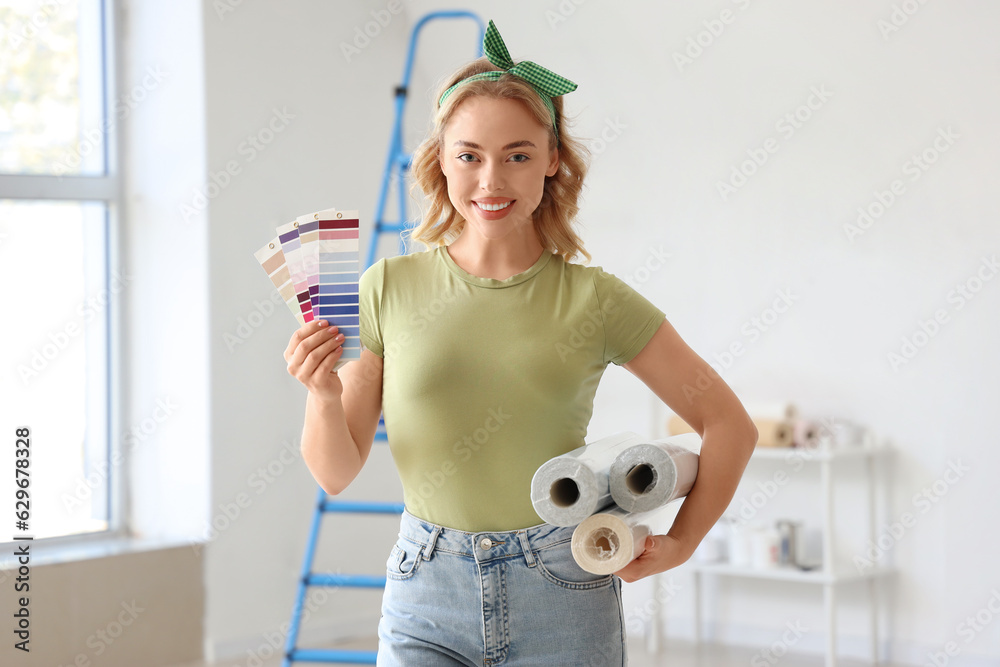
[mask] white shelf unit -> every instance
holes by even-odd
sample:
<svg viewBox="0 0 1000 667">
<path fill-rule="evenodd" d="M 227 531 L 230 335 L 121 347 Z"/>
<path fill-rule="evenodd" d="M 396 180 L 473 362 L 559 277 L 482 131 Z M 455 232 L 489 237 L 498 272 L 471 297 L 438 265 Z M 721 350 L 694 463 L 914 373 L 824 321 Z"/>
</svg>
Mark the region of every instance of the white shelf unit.
<svg viewBox="0 0 1000 667">
<path fill-rule="evenodd" d="M 837 587 L 842 584 L 866 582 L 868 587 L 870 619 L 870 649 L 872 665 L 879 663 L 878 636 L 878 610 L 877 587 L 878 580 L 894 572 L 893 568 L 873 567 L 862 572 L 848 570 L 835 563 L 836 531 L 834 521 L 834 462 L 851 459 L 864 459 L 866 463 L 869 517 L 868 522 L 869 540 L 876 541 L 876 487 L 878 480 L 878 460 L 890 450 L 884 443 L 861 446 L 840 445 L 827 449 L 800 450 L 795 448 L 757 448 L 751 458 L 745 476 L 754 474 L 751 468 L 754 460 L 786 460 L 788 456 L 800 453 L 806 465 L 819 465 L 823 508 L 823 528 L 822 533 L 823 555 L 821 568 L 807 571 L 791 566 L 766 569 L 747 567 L 735 567 L 727 563 L 705 563 L 691 562 L 685 566 L 690 568 L 693 574 L 695 614 L 695 642 L 702 642 L 702 576 L 709 575 L 789 581 L 823 585 L 827 632 L 826 667 L 835 667 L 837 663 L 836 636 Z"/>
</svg>

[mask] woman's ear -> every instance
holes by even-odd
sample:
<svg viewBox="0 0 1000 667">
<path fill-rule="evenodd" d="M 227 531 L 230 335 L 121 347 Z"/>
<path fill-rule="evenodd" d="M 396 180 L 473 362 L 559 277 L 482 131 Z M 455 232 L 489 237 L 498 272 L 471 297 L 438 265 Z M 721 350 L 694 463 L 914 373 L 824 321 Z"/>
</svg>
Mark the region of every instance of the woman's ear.
<svg viewBox="0 0 1000 667">
<path fill-rule="evenodd" d="M 559 156 L 558 149 L 554 148 L 551 152 L 550 157 L 550 162 L 547 168 L 546 172 L 546 176 L 550 177 L 554 176 L 557 172 L 559 168 Z"/>
</svg>

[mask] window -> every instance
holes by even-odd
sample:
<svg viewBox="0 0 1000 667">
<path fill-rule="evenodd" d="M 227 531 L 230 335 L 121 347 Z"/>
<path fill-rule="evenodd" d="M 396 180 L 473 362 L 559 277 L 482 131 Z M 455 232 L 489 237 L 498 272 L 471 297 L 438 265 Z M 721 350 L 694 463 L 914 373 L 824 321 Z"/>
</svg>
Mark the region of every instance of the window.
<svg viewBox="0 0 1000 667">
<path fill-rule="evenodd" d="M 0 383 L 0 403 L 6 416 L 0 442 L 12 447 L 15 427 L 27 427 L 31 430 L 30 463 L 31 518 L 26 533 L 37 539 L 100 533 L 117 528 L 111 500 L 120 467 L 110 448 L 115 307 L 116 297 L 129 278 L 112 271 L 118 190 L 113 89 L 111 0 L 3 0 L 0 4 L 0 163 L 0 300 L 2 349 L 9 354 Z M 0 490 L 12 486 L 12 473 L 0 476 Z M 5 530 L 0 541 L 11 539 Z"/>
</svg>

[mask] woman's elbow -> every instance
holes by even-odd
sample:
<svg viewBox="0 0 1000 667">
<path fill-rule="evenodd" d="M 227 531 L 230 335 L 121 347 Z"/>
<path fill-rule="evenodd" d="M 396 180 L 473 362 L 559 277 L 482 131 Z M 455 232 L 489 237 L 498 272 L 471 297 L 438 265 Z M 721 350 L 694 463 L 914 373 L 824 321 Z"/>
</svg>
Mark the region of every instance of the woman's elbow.
<svg viewBox="0 0 1000 667">
<path fill-rule="evenodd" d="M 315 464 L 302 452 L 303 458 L 307 468 L 316 483 L 329 495 L 334 496 L 339 494 L 345 490 L 349 484 L 351 480 L 349 479 L 345 481 L 341 476 L 333 476 L 326 474 L 321 474 L 326 466 Z"/>
<path fill-rule="evenodd" d="M 705 425 L 705 432 L 719 433 L 721 439 L 744 452 L 748 458 L 755 448 L 759 437 L 758 430 L 754 422 L 741 407 L 739 410 L 734 410 L 729 416 L 720 418 Z"/>
<path fill-rule="evenodd" d="M 326 494 L 333 496 L 339 495 L 342 492 L 347 488 L 348 484 L 342 481 L 343 480 L 321 478 L 314 474 L 313 477 Z"/>
<path fill-rule="evenodd" d="M 340 485 L 333 485 L 321 483 L 320 484 L 321 487 L 327 495 L 334 496 L 338 495 L 347 487 Z"/>
</svg>

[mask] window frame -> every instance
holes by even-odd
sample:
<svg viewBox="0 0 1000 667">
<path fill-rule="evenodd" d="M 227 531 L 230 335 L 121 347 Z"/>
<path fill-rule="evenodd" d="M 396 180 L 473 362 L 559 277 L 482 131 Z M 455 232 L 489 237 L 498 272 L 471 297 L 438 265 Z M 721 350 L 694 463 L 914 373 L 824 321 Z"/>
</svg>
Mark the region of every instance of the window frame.
<svg viewBox="0 0 1000 667">
<path fill-rule="evenodd" d="M 39 545 L 70 546 L 130 537 L 126 519 L 127 514 L 124 473 L 127 465 L 120 443 L 122 369 L 119 342 L 122 338 L 120 295 L 109 288 L 112 283 L 112 267 L 121 266 L 122 177 L 123 147 L 118 124 L 112 117 L 118 92 L 122 88 L 122 68 L 118 58 L 119 45 L 123 43 L 116 12 L 120 3 L 116 0 L 96 0 L 99 16 L 95 28 L 99 33 L 99 53 L 88 56 L 100 59 L 101 111 L 100 115 L 105 167 L 103 175 L 25 174 L 0 173 L 0 200 L 50 202 L 96 202 L 104 205 L 104 215 L 100 230 L 85 229 L 85 247 L 103 246 L 104 266 L 94 273 L 101 277 L 98 287 L 108 300 L 101 323 L 106 333 L 103 349 L 96 353 L 88 350 L 88 369 L 93 368 L 90 359 L 96 357 L 105 363 L 94 372 L 104 375 L 96 381 L 104 390 L 104 402 L 86 408 L 86 452 L 103 449 L 107 473 L 102 491 L 95 490 L 94 498 L 104 498 L 108 527 L 104 530 L 37 539 Z M 87 374 L 89 404 L 89 388 L 95 381 L 94 375 Z M 87 461 L 93 461 L 88 452 Z"/>
</svg>

